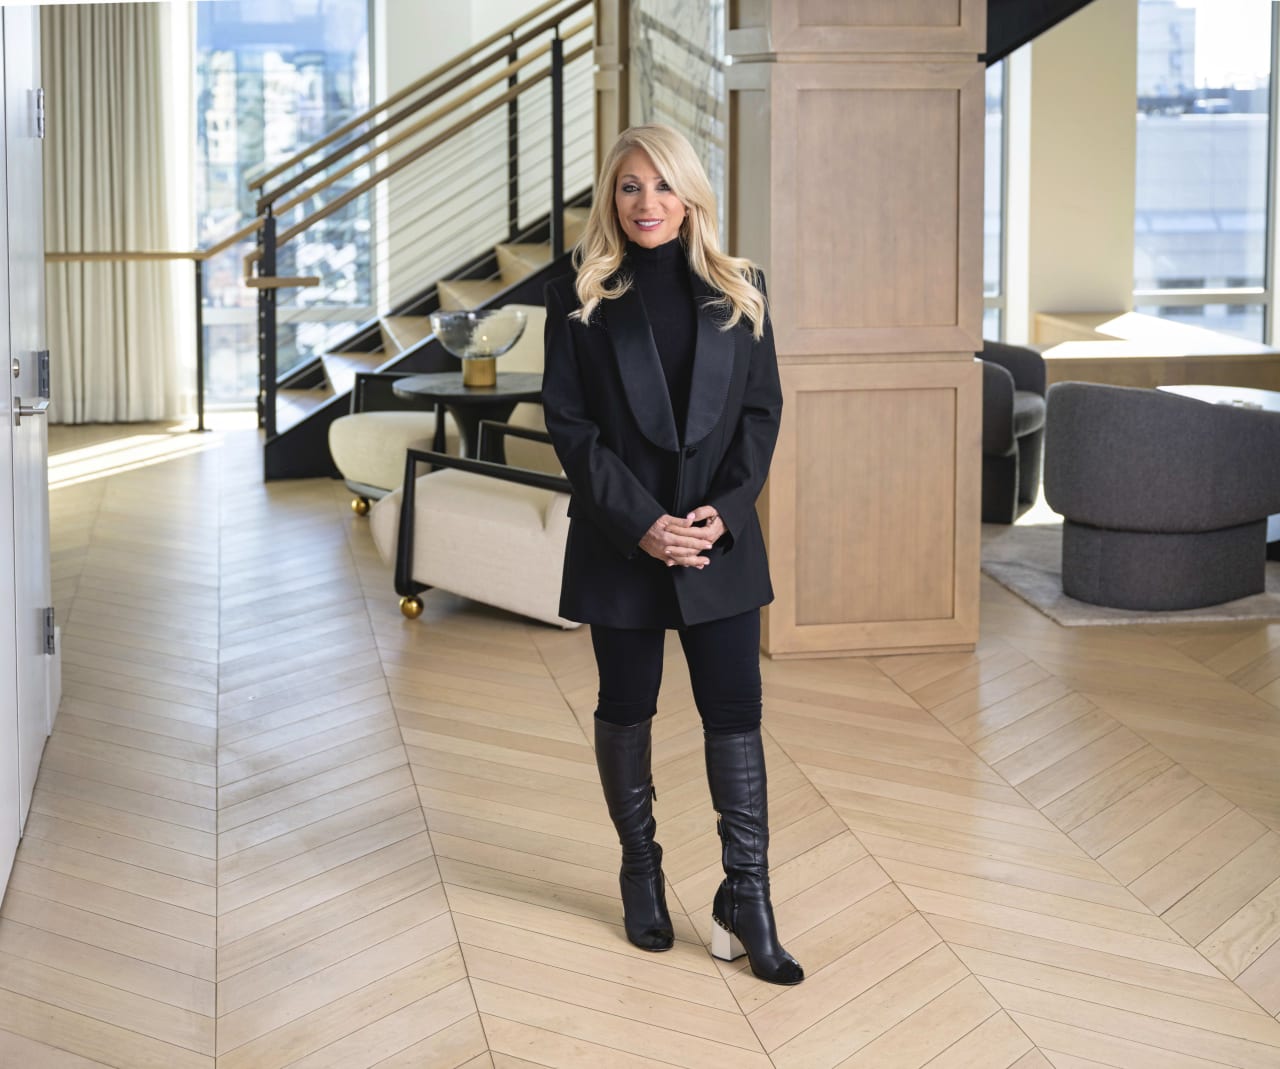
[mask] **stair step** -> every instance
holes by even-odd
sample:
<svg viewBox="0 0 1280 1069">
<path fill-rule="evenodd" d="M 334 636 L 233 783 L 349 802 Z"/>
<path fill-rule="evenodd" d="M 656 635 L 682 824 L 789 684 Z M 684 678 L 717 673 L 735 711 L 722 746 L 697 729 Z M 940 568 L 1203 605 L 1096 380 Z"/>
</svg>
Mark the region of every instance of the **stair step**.
<svg viewBox="0 0 1280 1069">
<path fill-rule="evenodd" d="M 552 257 L 550 243 L 505 243 L 496 245 L 497 260 L 502 279 L 506 285 L 511 285 L 540 269 L 550 262 Z"/>
<path fill-rule="evenodd" d="M 281 433 L 300 422 L 334 396 L 334 392 L 327 385 L 308 389 L 279 389 L 276 393 L 276 417 L 277 433 Z"/>
<path fill-rule="evenodd" d="M 437 285 L 440 310 L 463 310 L 475 308 L 506 288 L 507 284 L 498 278 L 490 280 L 442 280 Z"/>
<path fill-rule="evenodd" d="M 585 207 L 574 207 L 565 209 L 562 216 L 565 236 L 564 244 L 566 251 L 578 243 L 585 229 L 590 209 Z"/>
<path fill-rule="evenodd" d="M 348 352 L 323 355 L 321 359 L 329 386 L 335 395 L 349 392 L 353 387 L 356 374 L 360 372 L 373 371 L 387 361 L 388 355 L 382 352 Z"/>
<path fill-rule="evenodd" d="M 388 316 L 381 319 L 380 323 L 385 353 L 391 356 L 410 348 L 433 333 L 429 316 Z"/>
</svg>

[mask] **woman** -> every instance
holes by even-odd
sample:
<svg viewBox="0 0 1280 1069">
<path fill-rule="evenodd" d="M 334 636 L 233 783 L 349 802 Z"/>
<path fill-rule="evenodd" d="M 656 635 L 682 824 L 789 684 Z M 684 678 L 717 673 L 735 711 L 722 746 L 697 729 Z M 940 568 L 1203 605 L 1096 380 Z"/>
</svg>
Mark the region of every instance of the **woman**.
<svg viewBox="0 0 1280 1069">
<path fill-rule="evenodd" d="M 595 721 L 596 756 L 604 795 L 623 848 L 620 881 L 627 937 L 643 950 L 664 951 L 674 944 L 652 811 L 651 724 L 659 691 L 665 631 L 678 630 L 703 723 L 708 779 L 722 843 L 725 878 L 714 898 L 712 952 L 727 961 L 747 953 L 754 974 L 772 983 L 798 984 L 804 972 L 778 942 L 769 892 L 766 781 L 760 730 L 759 608 L 773 599 L 755 501 L 765 481 L 778 430 L 782 398 L 761 277 L 748 260 L 727 256 L 717 245 L 715 197 L 688 141 L 667 126 L 645 125 L 623 132 L 604 163 L 584 235 L 574 255 L 578 274 L 548 284 L 543 403 L 547 427 L 572 488 L 560 614 L 589 624 L 601 682 Z"/>
</svg>

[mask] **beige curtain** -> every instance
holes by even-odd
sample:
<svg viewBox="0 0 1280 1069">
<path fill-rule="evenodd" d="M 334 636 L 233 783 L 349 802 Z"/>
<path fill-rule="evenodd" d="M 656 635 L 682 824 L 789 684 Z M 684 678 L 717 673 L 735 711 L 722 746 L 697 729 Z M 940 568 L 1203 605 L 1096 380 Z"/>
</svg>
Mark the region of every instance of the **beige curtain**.
<svg viewBox="0 0 1280 1069">
<path fill-rule="evenodd" d="M 169 250 L 177 248 L 170 224 L 173 191 L 165 181 L 165 41 L 158 4 L 53 5 L 41 8 L 41 46 L 47 120 L 44 169 L 46 248 L 51 251 Z M 194 340 L 178 338 L 174 281 L 179 272 L 192 277 L 191 263 L 50 264 L 46 269 L 48 334 L 52 369 L 51 419 L 65 423 L 159 420 L 179 417 L 189 410 L 194 385 L 184 364 Z"/>
</svg>

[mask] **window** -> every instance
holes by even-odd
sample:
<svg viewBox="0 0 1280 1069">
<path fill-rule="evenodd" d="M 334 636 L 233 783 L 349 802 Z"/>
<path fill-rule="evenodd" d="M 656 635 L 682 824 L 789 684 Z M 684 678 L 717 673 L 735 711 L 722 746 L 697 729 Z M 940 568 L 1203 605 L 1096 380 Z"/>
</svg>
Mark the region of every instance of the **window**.
<svg viewBox="0 0 1280 1069">
<path fill-rule="evenodd" d="M 1004 275 L 1005 145 L 1005 65 L 1003 61 L 986 68 L 986 97 L 983 272 L 984 298 L 983 337 L 993 339 L 1002 338 L 1004 304 Z"/>
<path fill-rule="evenodd" d="M 1272 5 L 1246 0 L 1141 0 L 1139 7 L 1134 286 L 1136 310 L 1261 341 L 1266 331 L 1268 198 Z"/>
<path fill-rule="evenodd" d="M 226 0 L 198 5 L 196 52 L 197 151 L 196 172 L 197 235 L 204 248 L 253 219 L 258 214 L 246 180 L 255 172 L 277 164 L 369 106 L 368 0 L 274 0 L 270 3 Z M 288 244 L 281 249 L 279 274 L 318 274 L 324 282 L 315 289 L 282 290 L 278 355 L 280 370 L 319 350 L 369 314 L 372 236 L 367 195 L 356 200 L 309 233 L 304 252 Z M 258 388 L 255 294 L 241 284 L 244 257 L 256 247 L 249 239 L 208 262 L 205 268 L 206 393 L 211 407 L 253 404 Z M 346 180 L 350 186 L 364 176 L 358 171 Z"/>
<path fill-rule="evenodd" d="M 1135 303 L 1134 311 L 1241 337 L 1251 341 L 1262 342 L 1264 338 L 1264 304 L 1243 304 L 1203 303 L 1183 305 L 1152 305 Z"/>
</svg>

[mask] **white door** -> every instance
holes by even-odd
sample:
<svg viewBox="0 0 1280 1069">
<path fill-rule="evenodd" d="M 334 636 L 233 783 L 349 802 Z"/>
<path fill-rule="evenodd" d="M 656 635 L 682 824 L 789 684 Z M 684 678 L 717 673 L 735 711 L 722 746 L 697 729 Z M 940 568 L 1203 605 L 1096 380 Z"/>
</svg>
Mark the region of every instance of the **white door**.
<svg viewBox="0 0 1280 1069">
<path fill-rule="evenodd" d="M 48 662 L 45 632 L 45 610 L 51 606 L 47 458 L 47 419 L 40 409 L 47 404 L 47 374 L 41 375 L 41 354 L 45 347 L 42 170 L 42 132 L 40 128 L 38 8 L 3 8 L 5 108 L 5 179 L 7 210 L 10 376 L 12 402 L 13 508 L 20 823 L 24 824 L 46 737 L 51 729 Z"/>
<path fill-rule="evenodd" d="M 0 347 L 6 367 L 0 369 L 0 379 L 6 384 L 0 388 L 0 562 L 0 883 L 6 883 L 22 828 L 23 796 L 19 782 L 19 726 L 17 613 L 9 608 L 19 604 L 16 576 L 17 554 L 15 535 L 15 450 L 19 429 L 14 426 L 13 403 L 16 382 L 8 371 L 9 355 L 8 259 L 5 249 L 5 220 L 0 213 Z M 5 169 L 0 166 L 0 204 L 5 204 Z M 4 114 L 0 108 L 0 151 L 4 142 Z"/>
</svg>

